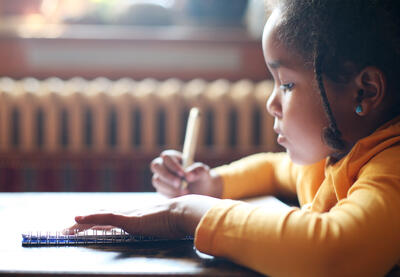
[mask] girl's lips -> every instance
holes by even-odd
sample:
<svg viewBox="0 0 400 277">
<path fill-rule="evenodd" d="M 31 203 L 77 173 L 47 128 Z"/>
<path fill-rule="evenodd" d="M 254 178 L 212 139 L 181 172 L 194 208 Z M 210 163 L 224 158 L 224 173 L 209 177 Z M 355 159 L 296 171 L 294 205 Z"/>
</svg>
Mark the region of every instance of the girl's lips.
<svg viewBox="0 0 400 277">
<path fill-rule="evenodd" d="M 281 131 L 278 127 L 274 127 L 274 131 L 278 134 L 277 138 L 277 142 L 281 145 L 283 146 L 283 144 L 286 140 L 287 139 L 283 136 L 285 135 L 282 135 Z"/>
<path fill-rule="evenodd" d="M 278 136 L 277 137 L 277 143 L 283 146 L 284 146 L 284 145 L 287 141 L 286 137 L 283 135 L 281 131 L 278 127 L 274 127 L 274 131 L 276 132 Z"/>
<path fill-rule="evenodd" d="M 277 141 L 280 145 L 283 145 L 286 140 L 284 136 L 280 134 L 278 134 Z"/>
</svg>

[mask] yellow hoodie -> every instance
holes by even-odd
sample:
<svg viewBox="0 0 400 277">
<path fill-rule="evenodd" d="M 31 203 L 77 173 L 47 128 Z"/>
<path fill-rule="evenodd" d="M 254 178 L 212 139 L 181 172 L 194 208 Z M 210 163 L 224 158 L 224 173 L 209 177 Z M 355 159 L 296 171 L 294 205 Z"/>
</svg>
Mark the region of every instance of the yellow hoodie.
<svg viewBox="0 0 400 277">
<path fill-rule="evenodd" d="M 297 193 L 301 208 L 294 207 L 287 211 L 272 211 L 265 208 L 252 206 L 241 201 L 225 200 L 210 209 L 202 219 L 196 230 L 195 245 L 201 251 L 212 255 L 225 257 L 235 262 L 267 275 L 278 276 L 384 276 L 396 263 L 400 265 L 400 117 L 384 125 L 371 135 L 360 140 L 344 158 L 331 166 L 327 160 L 308 166 L 293 165 L 285 153 L 267 153 L 257 154 L 215 169 L 223 178 L 224 190 L 223 197 L 235 199 L 252 196 L 275 193 L 282 190 L 291 190 Z"/>
</svg>

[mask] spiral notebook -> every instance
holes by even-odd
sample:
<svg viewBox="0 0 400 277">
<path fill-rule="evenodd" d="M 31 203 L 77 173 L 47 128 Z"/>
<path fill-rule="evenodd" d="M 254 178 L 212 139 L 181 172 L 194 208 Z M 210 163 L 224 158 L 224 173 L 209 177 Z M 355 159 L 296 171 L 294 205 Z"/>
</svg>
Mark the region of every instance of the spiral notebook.
<svg viewBox="0 0 400 277">
<path fill-rule="evenodd" d="M 171 239 L 166 239 L 149 236 L 144 236 L 132 235 L 120 229 L 114 229 L 110 231 L 100 230 L 89 230 L 71 235 L 67 235 L 60 232 L 38 232 L 22 233 L 22 246 L 52 246 L 75 245 L 111 244 L 143 242 L 171 241 Z M 172 239 L 174 240 L 193 240 L 192 236 L 187 236 L 180 239 Z"/>
</svg>

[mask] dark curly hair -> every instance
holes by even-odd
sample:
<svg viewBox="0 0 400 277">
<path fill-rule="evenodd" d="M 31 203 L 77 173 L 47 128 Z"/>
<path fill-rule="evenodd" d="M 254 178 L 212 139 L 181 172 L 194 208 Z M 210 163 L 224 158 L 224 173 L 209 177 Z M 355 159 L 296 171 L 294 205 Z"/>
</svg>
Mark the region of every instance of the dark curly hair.
<svg viewBox="0 0 400 277">
<path fill-rule="evenodd" d="M 388 93 L 391 93 L 396 102 L 393 111 L 393 116 L 399 114 L 398 107 L 400 103 L 400 87 L 396 79 L 400 77 L 400 0 L 287 0 L 267 1 L 268 6 L 271 10 L 276 7 L 280 8 L 282 18 L 277 27 L 278 38 L 290 49 L 297 51 L 304 59 L 305 66 L 313 68 L 325 111 L 330 125 L 324 129 L 323 138 L 328 145 L 339 151 L 345 149 L 345 144 L 341 137 L 341 133 L 337 125 L 328 100 L 323 82 L 323 76 L 335 82 L 345 83 L 367 66 L 374 66 L 378 68 L 385 74 L 388 84 Z"/>
</svg>

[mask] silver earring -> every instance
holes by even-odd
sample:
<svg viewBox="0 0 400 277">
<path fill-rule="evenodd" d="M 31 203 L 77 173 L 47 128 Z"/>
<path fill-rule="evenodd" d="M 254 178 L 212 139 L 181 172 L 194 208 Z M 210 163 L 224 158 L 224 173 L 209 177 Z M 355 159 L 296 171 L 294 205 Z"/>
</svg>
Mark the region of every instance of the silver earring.
<svg viewBox="0 0 400 277">
<path fill-rule="evenodd" d="M 356 109 L 356 113 L 359 114 L 361 114 L 363 111 L 362 105 L 357 105 Z"/>
</svg>

